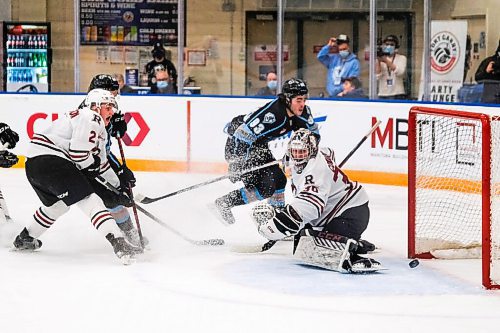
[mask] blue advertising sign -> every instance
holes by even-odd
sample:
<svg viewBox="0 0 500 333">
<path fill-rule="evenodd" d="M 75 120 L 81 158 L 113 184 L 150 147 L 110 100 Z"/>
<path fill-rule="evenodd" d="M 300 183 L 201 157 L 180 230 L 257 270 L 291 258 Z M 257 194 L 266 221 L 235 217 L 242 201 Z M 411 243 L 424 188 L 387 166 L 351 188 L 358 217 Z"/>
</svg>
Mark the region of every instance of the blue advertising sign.
<svg viewBox="0 0 500 333">
<path fill-rule="evenodd" d="M 125 45 L 148 46 L 158 39 L 166 46 L 178 46 L 178 0 L 80 0 L 80 28 L 81 34 L 80 45 Z"/>
</svg>

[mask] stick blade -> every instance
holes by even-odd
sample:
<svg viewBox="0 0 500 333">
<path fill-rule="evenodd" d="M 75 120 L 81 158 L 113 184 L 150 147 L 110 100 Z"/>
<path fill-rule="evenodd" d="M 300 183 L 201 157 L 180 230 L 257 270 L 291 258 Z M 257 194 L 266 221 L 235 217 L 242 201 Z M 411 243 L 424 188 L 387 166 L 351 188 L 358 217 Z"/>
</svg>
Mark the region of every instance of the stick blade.
<svg viewBox="0 0 500 333">
<path fill-rule="evenodd" d="M 225 241 L 222 239 L 205 239 L 207 240 L 203 240 L 195 241 L 195 245 L 208 246 L 220 246 L 225 245 Z"/>
</svg>

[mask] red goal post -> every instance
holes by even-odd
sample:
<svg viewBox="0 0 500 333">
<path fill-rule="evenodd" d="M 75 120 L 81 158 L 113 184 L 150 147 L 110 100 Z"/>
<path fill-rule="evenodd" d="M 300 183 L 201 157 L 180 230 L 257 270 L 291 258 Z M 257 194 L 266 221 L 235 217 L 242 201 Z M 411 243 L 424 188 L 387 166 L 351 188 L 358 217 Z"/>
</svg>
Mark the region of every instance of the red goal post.
<svg viewBox="0 0 500 333">
<path fill-rule="evenodd" d="M 482 258 L 482 284 L 488 289 L 500 289 L 500 118 L 486 114 L 426 107 L 411 107 L 409 115 L 408 146 L 408 258 Z"/>
</svg>

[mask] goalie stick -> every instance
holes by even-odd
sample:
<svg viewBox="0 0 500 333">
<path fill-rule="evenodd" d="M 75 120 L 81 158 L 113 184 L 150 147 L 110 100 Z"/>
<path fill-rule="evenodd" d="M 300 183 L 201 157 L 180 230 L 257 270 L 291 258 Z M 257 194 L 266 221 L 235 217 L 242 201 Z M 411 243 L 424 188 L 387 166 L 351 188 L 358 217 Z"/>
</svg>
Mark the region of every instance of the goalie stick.
<svg viewBox="0 0 500 333">
<path fill-rule="evenodd" d="M 142 213 L 166 229 L 170 230 L 174 234 L 185 240 L 185 241 L 194 245 L 200 245 L 204 246 L 207 245 L 218 246 L 226 244 L 223 239 L 216 238 L 214 239 L 194 240 L 186 236 L 167 224 L 157 217 L 152 214 L 148 211 L 135 202 L 134 203 L 137 209 Z M 107 181 L 101 177 L 96 177 L 96 181 L 97 180 L 111 191 L 119 195 L 119 191 Z"/>
<path fill-rule="evenodd" d="M 138 193 L 135 200 L 140 203 L 147 204 L 151 203 L 173 196 L 207 185 L 227 179 L 233 175 L 229 173 L 222 176 L 200 183 L 181 189 L 177 191 L 173 192 L 154 198 L 147 197 Z M 243 171 L 239 174 L 244 174 L 258 170 L 264 168 L 277 164 L 279 164 L 279 161 L 273 161 L 266 164 Z"/>
<path fill-rule="evenodd" d="M 264 252 L 272 248 L 277 242 L 276 240 L 270 240 L 262 245 L 234 246 L 233 249 L 235 252 L 246 253 L 253 253 Z M 341 168 L 359 148 L 368 138 L 373 132 L 377 129 L 381 122 L 379 119 L 371 128 L 368 133 L 364 136 L 339 164 L 338 167 Z"/>
</svg>

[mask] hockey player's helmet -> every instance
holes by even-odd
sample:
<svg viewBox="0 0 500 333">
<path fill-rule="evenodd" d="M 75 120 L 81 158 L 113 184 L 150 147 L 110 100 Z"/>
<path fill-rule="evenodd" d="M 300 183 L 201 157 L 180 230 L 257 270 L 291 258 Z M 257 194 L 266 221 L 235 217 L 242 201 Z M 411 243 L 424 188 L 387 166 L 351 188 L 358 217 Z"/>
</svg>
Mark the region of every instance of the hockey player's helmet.
<svg viewBox="0 0 500 333">
<path fill-rule="evenodd" d="M 308 95 L 308 89 L 306 84 L 303 80 L 295 78 L 291 78 L 284 82 L 282 89 L 282 92 L 289 102 L 292 98 L 293 98 L 297 96 Z"/>
<path fill-rule="evenodd" d="M 115 91 L 119 90 L 119 86 L 118 82 L 115 78 L 108 74 L 99 74 L 95 76 L 94 77 L 91 82 L 88 90 L 89 92 L 94 89 L 103 89 L 109 91 Z"/>
<path fill-rule="evenodd" d="M 292 166 L 296 169 L 297 173 L 301 173 L 307 164 L 310 159 L 316 157 L 318 150 L 318 141 L 316 137 L 310 130 L 306 129 L 300 129 L 294 133 L 291 138 L 288 145 L 287 153 L 291 161 Z"/>
<path fill-rule="evenodd" d="M 107 90 L 103 89 L 93 89 L 88 93 L 84 103 L 85 106 L 90 108 L 95 105 L 99 107 L 103 104 L 107 104 L 112 106 L 112 107 L 116 108 L 116 102 L 115 98 L 111 92 Z"/>
</svg>

